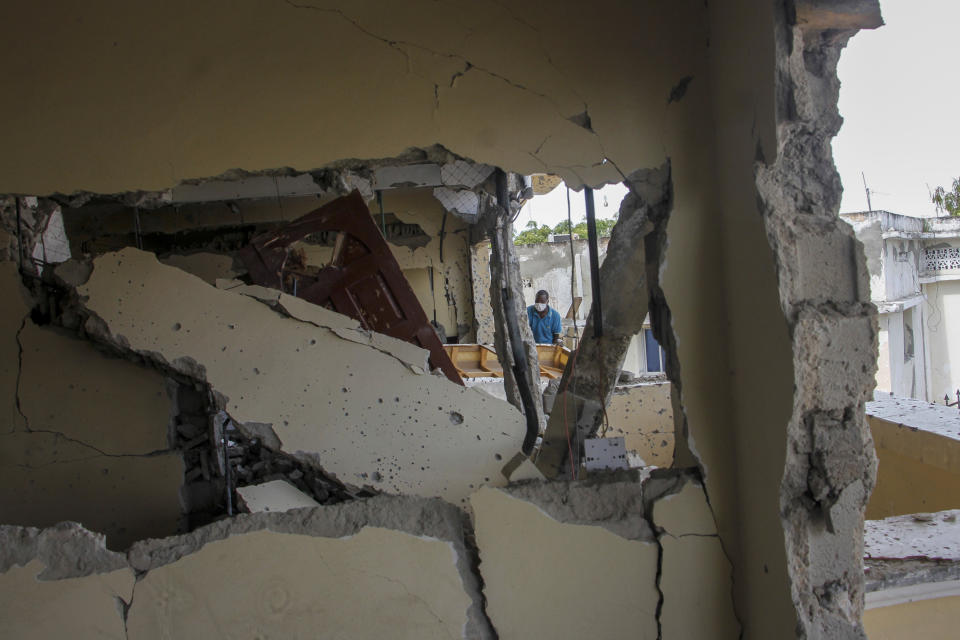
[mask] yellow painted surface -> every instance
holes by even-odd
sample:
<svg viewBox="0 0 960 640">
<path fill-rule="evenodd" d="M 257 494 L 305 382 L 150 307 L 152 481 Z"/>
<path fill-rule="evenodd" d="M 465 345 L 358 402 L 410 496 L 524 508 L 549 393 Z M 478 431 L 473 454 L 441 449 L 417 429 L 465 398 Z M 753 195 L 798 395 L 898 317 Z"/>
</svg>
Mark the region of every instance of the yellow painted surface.
<svg viewBox="0 0 960 640">
<path fill-rule="evenodd" d="M 16 397 L 19 367 L 19 354 L 20 350 L 17 338 L 17 334 L 29 311 L 25 298 L 22 292 L 16 264 L 11 262 L 0 263 L 0 298 L 3 302 L 0 306 L 0 412 L 0 433 L 5 433 L 22 427 L 22 418 L 16 408 Z"/>
<path fill-rule="evenodd" d="M 718 537 L 687 536 L 678 538 L 668 535 L 661 537 L 663 549 L 663 571 L 660 584 L 664 599 L 661 615 L 662 632 L 664 640 L 708 638 L 712 640 L 734 640 L 740 637 L 740 627 L 734 614 L 732 587 L 732 569 Z"/>
<path fill-rule="evenodd" d="M 560 523 L 534 505 L 493 489 L 484 489 L 472 495 L 470 501 L 474 512 L 488 614 L 501 638 L 602 639 L 633 638 L 652 639 L 657 637 L 656 614 L 658 595 L 655 584 L 658 551 L 656 544 L 624 539 L 601 527 Z"/>
<path fill-rule="evenodd" d="M 20 385 L 20 408 L 29 419 L 29 429 L 59 433 L 70 439 L 81 442 L 106 454 L 145 454 L 168 449 L 168 432 L 171 408 L 163 376 L 157 372 L 129 361 L 107 356 L 98 351 L 88 342 L 53 328 L 41 328 L 28 321 L 20 335 L 23 357 Z"/>
<path fill-rule="evenodd" d="M 653 504 L 653 521 L 657 527 L 661 527 L 670 535 L 679 537 L 689 535 L 709 536 L 716 534 L 716 525 L 702 486 L 689 480 L 680 492 L 663 497 Z"/>
<path fill-rule="evenodd" d="M 76 578 L 45 581 L 36 578 L 45 568 L 39 560 L 32 560 L 25 566 L 15 566 L 0 575 L 0 637 L 14 639 L 39 639 L 74 638 L 80 640 L 127 639 L 117 597 L 130 601 L 135 580 L 133 570 L 123 569 L 109 573 Z"/>
<path fill-rule="evenodd" d="M 369 526 L 354 536 L 336 539 L 260 531 L 213 542 L 174 563 L 152 570 L 138 583 L 127 625 L 130 640 L 169 638 L 376 638 L 445 639 L 461 637 L 471 599 L 465 594 L 449 543 Z"/>
<path fill-rule="evenodd" d="M 880 519 L 892 516 L 960 508 L 960 441 L 933 433 L 909 428 L 868 415 L 878 458 L 877 482 L 867 506 L 866 519 Z"/>
<path fill-rule="evenodd" d="M 948 597 L 907 603 L 880 608 L 870 609 L 864 612 L 863 623 L 870 640 L 951 640 L 956 638 L 960 624 L 960 596 Z"/>
<path fill-rule="evenodd" d="M 19 352 L 17 331 L 27 309 L 19 303 L 14 270 L 5 267 L 0 281 L 5 303 L 0 310 L 0 348 L 9 350 L 0 370 L 1 403 L 10 402 L 9 410 L 0 419 L 0 523 L 45 527 L 66 520 L 78 521 L 91 530 L 106 533 L 110 548 L 123 548 L 138 538 L 168 535 L 176 532 L 181 514 L 179 491 L 183 481 L 183 463 L 178 453 L 145 455 L 166 450 L 170 406 L 161 375 L 136 364 L 101 354 L 91 344 L 54 329 L 37 327 L 28 319 L 19 333 Z"/>
<path fill-rule="evenodd" d="M 748 0 L 709 3 L 710 59 L 713 104 L 709 121 L 716 134 L 710 176 L 697 186 L 693 175 L 676 179 L 677 202 L 667 231 L 670 236 L 664 290 L 671 309 L 682 372 L 682 400 L 691 433 L 691 445 L 705 466 L 707 488 L 720 532 L 733 561 L 735 602 L 748 639 L 786 638 L 795 635 L 797 615 L 791 592 L 780 507 L 780 490 L 787 448 L 786 432 L 793 408 L 795 386 L 792 345 L 780 301 L 775 266 L 757 202 L 755 174 L 758 152 L 770 164 L 777 158 L 775 95 L 773 4 Z M 682 230 L 692 222 L 684 215 L 689 209 L 715 211 L 697 231 Z M 700 134 L 691 129 L 688 139 L 694 145 Z M 719 330 L 715 318 L 726 318 L 726 326 Z"/>
<path fill-rule="evenodd" d="M 606 433 L 606 437 L 624 437 L 626 449 L 638 454 L 649 466 L 668 467 L 672 464 L 674 452 L 674 418 L 670 395 L 670 382 L 659 384 L 642 385 L 615 391 L 606 411 L 610 426 Z"/>
<path fill-rule="evenodd" d="M 172 255 L 159 259 L 162 263 L 179 268 L 200 278 L 210 284 L 215 284 L 217 279 L 230 279 L 237 275 L 233 268 L 233 260 L 230 256 L 202 252 L 185 255 Z"/>
<path fill-rule="evenodd" d="M 252 298 L 213 287 L 174 268 L 161 265 L 152 254 L 130 249 L 96 258 L 92 278 L 77 292 L 90 298 L 85 305 L 105 321 L 114 335 L 123 335 L 134 350 L 156 352 L 169 363 L 188 356 L 204 367 L 207 382 L 228 398 L 226 409 L 238 422 L 271 423 L 285 451 L 318 453 L 325 469 L 349 483 L 370 484 L 384 491 L 442 497 L 461 505 L 473 488 L 488 483 L 505 485 L 500 469 L 519 448 L 525 429 L 521 414 L 512 406 L 475 389 L 468 389 L 441 377 L 414 373 L 402 358 L 410 354 L 409 344 L 397 348 L 399 359 L 390 355 L 392 338 L 376 342 L 376 349 L 310 323 L 286 318 Z"/>
<path fill-rule="evenodd" d="M 653 504 L 652 522 L 665 532 L 659 537 L 663 550 L 660 588 L 664 597 L 661 618 L 663 638 L 739 638 L 740 628 L 735 616 L 732 597 L 732 568 L 718 537 L 714 519 L 701 484 L 688 481 L 678 493 L 663 497 Z"/>
</svg>

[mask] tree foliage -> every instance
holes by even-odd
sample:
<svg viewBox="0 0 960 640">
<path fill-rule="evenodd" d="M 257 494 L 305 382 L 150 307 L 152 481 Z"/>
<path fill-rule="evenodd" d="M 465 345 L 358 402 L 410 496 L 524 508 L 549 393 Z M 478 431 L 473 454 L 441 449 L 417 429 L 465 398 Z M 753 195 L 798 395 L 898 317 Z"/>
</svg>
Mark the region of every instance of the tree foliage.
<svg viewBox="0 0 960 640">
<path fill-rule="evenodd" d="M 960 176 L 952 181 L 952 187 L 949 191 L 939 185 L 932 193 L 931 198 L 935 206 L 938 213 L 946 213 L 951 216 L 960 216 Z"/>
<path fill-rule="evenodd" d="M 570 224 L 566 221 L 562 221 L 552 228 L 546 225 L 539 225 L 532 220 L 527 223 L 526 229 L 516 235 L 514 239 L 514 244 L 537 244 L 546 242 L 551 234 L 566 234 L 570 232 Z M 616 217 L 608 219 L 596 219 L 596 225 L 598 237 L 608 237 L 616 221 Z M 586 238 L 588 234 L 586 221 L 582 220 L 572 227 L 572 232 L 581 238 Z"/>
</svg>

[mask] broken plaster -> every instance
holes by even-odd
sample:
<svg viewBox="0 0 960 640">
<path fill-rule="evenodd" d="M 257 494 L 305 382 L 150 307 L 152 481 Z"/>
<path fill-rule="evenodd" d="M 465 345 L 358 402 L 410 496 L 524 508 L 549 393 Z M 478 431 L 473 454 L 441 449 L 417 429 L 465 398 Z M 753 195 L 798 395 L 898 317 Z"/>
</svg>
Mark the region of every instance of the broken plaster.
<svg viewBox="0 0 960 640">
<path fill-rule="evenodd" d="M 35 637 L 37 630 L 47 630 L 50 636 L 139 638 L 192 637 L 200 630 L 214 634 L 255 632 L 286 637 L 307 636 L 318 628 L 346 637 L 467 638 L 482 640 L 496 637 L 483 613 L 480 587 L 465 540 L 461 511 L 441 501 L 407 497 L 378 497 L 372 499 L 282 513 L 263 513 L 222 520 L 181 536 L 139 542 L 124 556 L 104 550 L 102 537 L 69 523 L 45 530 L 0 526 L 0 630 L 24 630 L 14 637 Z M 41 601 L 56 602 L 56 610 L 32 606 Z"/>
<path fill-rule="evenodd" d="M 87 283 L 76 288 L 78 308 L 87 317 L 86 328 L 95 338 L 206 383 L 225 400 L 225 408 L 241 427 L 245 421 L 271 425 L 287 453 L 297 453 L 348 483 L 367 484 L 380 491 L 440 497 L 465 505 L 467 494 L 477 486 L 506 484 L 499 470 L 519 449 L 524 430 L 522 418 L 514 408 L 477 390 L 466 389 L 436 376 L 416 375 L 395 358 L 305 322 L 282 317 L 256 300 L 212 287 L 176 269 L 160 265 L 153 256 L 132 248 L 95 258 L 93 272 Z"/>
<path fill-rule="evenodd" d="M 694 474 L 676 470 L 659 470 L 641 482 L 636 471 L 603 474 L 585 481 L 526 482 L 503 489 L 485 488 L 471 496 L 489 616 L 502 637 L 584 637 L 601 633 L 606 637 L 681 638 L 719 637 L 737 639 L 742 631 L 733 609 L 732 568 L 719 539 L 703 487 Z M 516 604 L 515 585 L 524 585 L 524 600 L 536 610 L 553 610 L 549 619 L 530 615 Z M 577 605 L 584 583 L 591 586 L 590 606 Z"/>
</svg>

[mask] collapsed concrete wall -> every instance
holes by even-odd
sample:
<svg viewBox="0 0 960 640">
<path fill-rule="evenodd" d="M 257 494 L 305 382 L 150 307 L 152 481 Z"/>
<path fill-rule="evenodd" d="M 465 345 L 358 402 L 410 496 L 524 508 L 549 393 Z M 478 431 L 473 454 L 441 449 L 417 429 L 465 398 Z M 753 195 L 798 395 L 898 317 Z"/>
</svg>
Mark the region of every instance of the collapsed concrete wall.
<svg viewBox="0 0 960 640">
<path fill-rule="evenodd" d="M 74 263 L 57 268 L 57 274 L 72 281 L 86 332 L 124 352 L 134 354 L 207 384 L 222 398 L 223 408 L 254 436 L 268 429 L 283 450 L 309 460 L 344 481 L 392 492 L 443 497 L 460 504 L 472 488 L 485 483 L 505 484 L 500 468 L 519 450 L 525 428 L 520 414 L 511 406 L 475 389 L 466 389 L 426 371 L 426 351 L 386 336 L 363 332 L 356 321 L 276 291 L 249 286 L 251 292 L 278 303 L 277 311 L 253 297 L 215 288 L 175 268 L 161 265 L 154 256 L 131 248 L 94 259 L 90 274 L 70 275 Z"/>
</svg>

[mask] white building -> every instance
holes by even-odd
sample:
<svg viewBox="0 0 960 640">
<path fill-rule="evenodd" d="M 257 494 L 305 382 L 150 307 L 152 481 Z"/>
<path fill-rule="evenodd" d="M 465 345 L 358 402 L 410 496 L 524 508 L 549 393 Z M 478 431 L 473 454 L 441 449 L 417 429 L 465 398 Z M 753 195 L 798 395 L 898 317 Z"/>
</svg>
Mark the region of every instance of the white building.
<svg viewBox="0 0 960 640">
<path fill-rule="evenodd" d="M 943 403 L 945 394 L 954 402 L 960 383 L 960 217 L 919 218 L 882 211 L 841 214 L 842 218 L 853 226 L 858 239 L 863 243 L 870 275 L 871 298 L 879 312 L 879 357 L 876 389 L 898 396 Z"/>
</svg>

